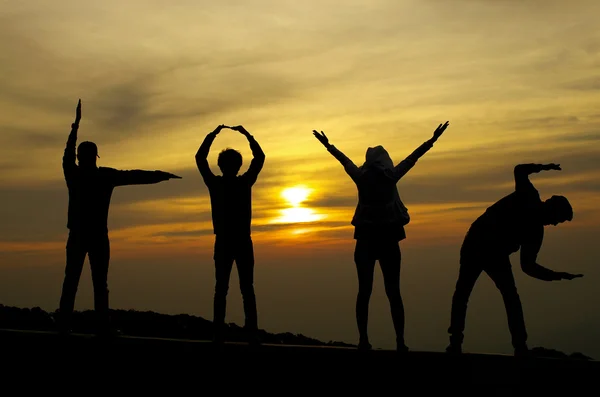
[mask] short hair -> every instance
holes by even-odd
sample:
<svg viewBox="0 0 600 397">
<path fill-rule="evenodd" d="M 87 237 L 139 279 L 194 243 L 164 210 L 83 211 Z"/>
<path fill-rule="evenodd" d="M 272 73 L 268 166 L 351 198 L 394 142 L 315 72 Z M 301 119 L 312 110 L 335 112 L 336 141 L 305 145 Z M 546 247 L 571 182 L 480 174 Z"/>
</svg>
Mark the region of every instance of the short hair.
<svg viewBox="0 0 600 397">
<path fill-rule="evenodd" d="M 218 159 L 218 165 L 222 170 L 223 168 L 230 169 L 237 169 L 241 168 L 243 160 L 241 153 L 236 150 L 228 148 L 220 152 Z"/>
<path fill-rule="evenodd" d="M 572 221 L 573 217 L 573 211 L 572 207 L 567 198 L 563 196 L 553 195 L 550 199 L 546 200 L 553 212 L 560 214 L 561 218 L 564 218 L 565 220 Z"/>
</svg>

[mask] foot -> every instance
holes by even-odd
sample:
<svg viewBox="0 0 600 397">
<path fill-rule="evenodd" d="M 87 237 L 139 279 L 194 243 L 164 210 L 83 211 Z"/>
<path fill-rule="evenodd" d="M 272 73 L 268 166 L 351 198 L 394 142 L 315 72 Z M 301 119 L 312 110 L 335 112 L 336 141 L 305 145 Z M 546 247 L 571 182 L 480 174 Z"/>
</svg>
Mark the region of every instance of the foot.
<svg viewBox="0 0 600 397">
<path fill-rule="evenodd" d="M 450 354 L 455 354 L 457 355 L 462 354 L 462 349 L 461 345 L 451 343 L 446 349 L 446 352 Z"/>
<path fill-rule="evenodd" d="M 400 343 L 402 344 L 398 344 L 397 347 L 396 351 L 399 353 L 405 354 L 403 353 L 408 353 L 409 349 L 404 343 Z"/>
<path fill-rule="evenodd" d="M 518 346 L 514 348 L 514 356 L 517 357 L 521 358 L 522 357 L 529 357 L 531 356 L 531 352 L 530 351 L 526 345 L 522 345 L 524 346 Z"/>
<path fill-rule="evenodd" d="M 372 345 L 367 341 L 360 341 L 358 345 L 358 350 L 366 351 L 367 350 L 372 350 Z"/>
</svg>

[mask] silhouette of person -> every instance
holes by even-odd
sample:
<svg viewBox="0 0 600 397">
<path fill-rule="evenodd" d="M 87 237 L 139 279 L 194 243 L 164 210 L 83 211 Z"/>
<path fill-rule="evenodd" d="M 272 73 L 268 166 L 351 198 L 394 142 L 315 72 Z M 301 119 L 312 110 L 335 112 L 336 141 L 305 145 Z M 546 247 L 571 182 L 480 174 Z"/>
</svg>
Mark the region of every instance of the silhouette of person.
<svg viewBox="0 0 600 397">
<path fill-rule="evenodd" d="M 478 218 L 473 222 L 464 239 L 460 253 L 460 268 L 458 278 L 452 300 L 451 317 L 451 324 L 448 330 L 450 337 L 450 343 L 446 350 L 450 353 L 462 354 L 467 304 L 472 290 L 481 272 L 485 271 L 495 284 L 502 295 L 505 307 L 515 355 L 527 355 L 529 351 L 527 345 L 527 336 L 522 307 L 513 275 L 509 256 L 520 249 L 520 261 L 522 270 L 528 275 L 537 279 L 546 281 L 561 280 L 570 280 L 583 276 L 562 272 L 555 272 L 536 263 L 538 253 L 541 247 L 544 235 L 544 226 L 553 225 L 572 220 L 573 212 L 569 201 L 563 196 L 553 196 L 542 203 L 539 193 L 529 179 L 530 174 L 546 170 L 562 170 L 558 164 L 520 164 L 514 167 L 515 191 L 501 199 L 491 206 Z"/>
<path fill-rule="evenodd" d="M 211 201 L 213 229 L 215 236 L 214 254 L 216 283 L 215 285 L 213 323 L 214 329 L 213 341 L 218 344 L 224 341 L 223 331 L 226 313 L 226 298 L 228 293 L 230 277 L 234 260 L 237 267 L 245 315 L 245 331 L 250 344 L 259 344 L 257 310 L 254 288 L 254 251 L 251 233 L 252 203 L 252 187 L 256 181 L 265 161 L 265 154 L 256 140 L 243 126 L 230 126 L 220 125 L 212 132 L 207 135 L 196 153 L 196 165 L 209 191 Z M 228 148 L 219 153 L 218 164 L 223 175 L 214 175 L 210 169 L 207 159 L 212 142 L 224 127 L 243 134 L 248 140 L 253 156 L 246 174 L 238 175 L 243 161 L 242 155 L 236 150 Z"/>
<path fill-rule="evenodd" d="M 401 255 L 399 242 L 406 238 L 404 227 L 411 220 L 407 210 L 401 200 L 396 186 L 399 181 L 433 145 L 446 129 L 449 122 L 437 126 L 432 138 L 422 144 L 407 157 L 395 166 L 386 150 L 381 146 L 369 147 L 366 152 L 366 161 L 362 166 L 358 167 L 329 141 L 325 134 L 313 130 L 313 134 L 342 165 L 347 173 L 356 184 L 358 192 L 358 203 L 351 224 L 355 227 L 354 232 L 355 245 L 354 258 L 357 270 L 359 285 L 356 303 L 356 318 L 359 334 L 359 349 L 368 350 L 372 348 L 368 335 L 368 313 L 373 281 L 375 264 L 378 259 L 383 274 L 385 289 L 389 302 L 396 335 L 397 351 L 402 353 L 408 351 L 404 338 L 405 314 L 400 291 L 400 275 Z"/>
<path fill-rule="evenodd" d="M 66 265 L 59 310 L 59 332 L 69 334 L 77 289 L 86 255 L 89 257 L 94 293 L 94 303 L 99 335 L 108 335 L 113 333 L 109 325 L 109 294 L 107 282 L 110 254 L 110 246 L 107 223 L 110 202 L 113 189 L 118 186 L 145 184 L 152 184 L 180 177 L 163 171 L 121 170 L 105 167 L 98 167 L 96 163 L 98 152 L 96 144 L 88 141 L 81 142 L 76 150 L 77 134 L 81 117 L 81 100 L 79 100 L 76 111 L 76 118 L 67 141 L 62 164 L 69 195 L 67 228 L 70 230 L 66 247 Z"/>
</svg>

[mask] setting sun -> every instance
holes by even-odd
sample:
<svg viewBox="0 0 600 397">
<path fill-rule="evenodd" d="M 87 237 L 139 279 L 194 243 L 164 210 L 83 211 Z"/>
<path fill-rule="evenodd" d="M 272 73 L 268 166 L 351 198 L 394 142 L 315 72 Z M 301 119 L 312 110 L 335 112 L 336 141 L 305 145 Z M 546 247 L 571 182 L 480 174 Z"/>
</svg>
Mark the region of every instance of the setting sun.
<svg viewBox="0 0 600 397">
<path fill-rule="evenodd" d="M 291 206 L 296 207 L 301 203 L 307 199 L 312 189 L 310 189 L 300 186 L 295 187 L 287 188 L 282 191 L 281 195 Z"/>
<path fill-rule="evenodd" d="M 280 210 L 280 216 L 272 221 L 275 223 L 299 223 L 314 222 L 323 219 L 325 215 L 317 214 L 314 209 L 300 206 L 302 202 L 306 201 L 313 189 L 302 186 L 295 186 L 284 189 L 281 193 L 281 197 L 287 202 L 288 207 Z"/>
</svg>

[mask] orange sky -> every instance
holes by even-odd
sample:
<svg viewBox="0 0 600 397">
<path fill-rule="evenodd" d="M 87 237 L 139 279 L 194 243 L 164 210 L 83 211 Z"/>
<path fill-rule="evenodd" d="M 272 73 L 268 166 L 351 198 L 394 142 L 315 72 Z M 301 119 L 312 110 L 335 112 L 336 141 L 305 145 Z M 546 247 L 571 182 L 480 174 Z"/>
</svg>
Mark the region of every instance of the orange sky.
<svg viewBox="0 0 600 397">
<path fill-rule="evenodd" d="M 450 128 L 397 186 L 412 218 L 403 244 L 402 288 L 407 308 L 407 343 L 415 348 L 441 350 L 445 345 L 450 299 L 458 268 L 457 250 L 469 225 L 488 205 L 511 191 L 513 165 L 526 162 L 560 163 L 564 171 L 544 173 L 531 177 L 543 198 L 564 193 L 576 211 L 573 222 L 547 231 L 539 262 L 556 270 L 580 272 L 587 276 L 571 282 L 545 283 L 521 276 L 516 256 L 513 260 L 533 344 L 600 355 L 600 322 L 597 318 L 598 249 L 593 237 L 600 231 L 599 177 L 600 32 L 595 28 L 600 7 L 596 1 L 391 1 L 303 2 L 258 0 L 250 7 L 245 2 L 143 1 L 89 3 L 63 0 L 50 2 L 5 2 L 0 13 L 0 171 L 2 175 L 0 242 L 0 303 L 56 309 L 64 267 L 67 195 L 61 168 L 61 158 L 78 97 L 83 99 L 83 114 L 79 137 L 99 144 L 99 164 L 124 169 L 162 169 L 184 177 L 156 185 L 116 188 L 109 219 L 112 247 L 110 282 L 112 307 L 190 313 L 211 318 L 213 270 L 209 197 L 194 163 L 194 155 L 204 136 L 219 124 L 243 125 L 256 137 L 268 157 L 254 190 L 254 237 L 257 255 L 257 288 L 263 328 L 273 331 L 301 332 L 321 339 L 356 340 L 352 305 L 356 287 L 351 220 L 357 191 L 344 171 L 311 134 L 313 129 L 324 130 L 332 143 L 361 165 L 367 147 L 383 144 L 397 163 L 429 137 L 438 124 L 450 119 Z M 484 275 L 477 286 L 469 314 L 466 348 L 509 352 L 510 341 L 499 294 Z M 379 273 L 372 302 L 372 336 L 375 346 L 393 347 L 393 332 Z M 229 146 L 242 151 L 245 170 L 252 155 L 243 136 L 226 129 L 215 141 L 208 161 L 215 173 L 217 152 Z M 88 268 L 82 277 L 78 308 L 92 307 Z M 243 317 L 234 275 L 229 320 L 239 322 Z M 290 187 L 308 195 L 294 205 L 283 196 Z"/>
</svg>

